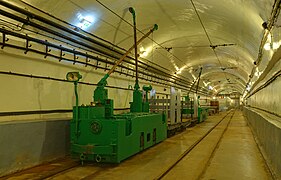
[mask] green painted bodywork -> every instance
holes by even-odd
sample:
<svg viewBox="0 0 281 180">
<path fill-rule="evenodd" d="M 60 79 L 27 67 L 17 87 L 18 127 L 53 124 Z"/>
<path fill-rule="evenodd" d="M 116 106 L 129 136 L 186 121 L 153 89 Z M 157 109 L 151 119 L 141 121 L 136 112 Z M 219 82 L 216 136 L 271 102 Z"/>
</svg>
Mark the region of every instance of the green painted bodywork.
<svg viewBox="0 0 281 180">
<path fill-rule="evenodd" d="M 188 108 L 183 108 L 182 110 L 182 114 L 194 114 L 194 109 Z"/>
<path fill-rule="evenodd" d="M 133 102 L 130 102 L 130 112 L 143 112 L 143 104 L 142 95 L 142 91 L 137 88 L 136 87 L 133 93 Z"/>
<path fill-rule="evenodd" d="M 137 44 L 149 35 L 149 34 L 158 29 L 157 25 L 147 34 L 137 42 L 136 39 L 136 15 L 133 8 L 128 8 L 133 15 L 134 21 L 134 37 L 135 45 L 129 49 L 98 83 L 93 95 L 93 101 L 90 106 L 78 106 L 78 101 L 77 84 L 81 76 L 76 72 L 71 72 L 67 74 L 67 80 L 74 82 L 75 86 L 76 105 L 73 109 L 73 119 L 70 124 L 71 132 L 71 153 L 74 157 L 78 157 L 82 162 L 87 160 L 91 161 L 117 163 L 149 147 L 166 139 L 167 135 L 167 119 L 165 114 L 157 113 L 149 113 L 148 91 L 153 88 L 150 86 L 144 86 L 143 89 L 146 93 L 146 98 L 144 102 L 143 97 L 143 92 L 140 90 L 137 73 L 136 72 L 136 78 L 133 95 L 133 102 L 130 103 L 130 113 L 115 115 L 113 114 L 114 109 L 113 100 L 108 99 L 108 90 L 105 88 L 107 84 L 107 80 L 119 63 L 124 60 L 128 53 L 135 47 L 136 71 L 137 72 Z"/>
<path fill-rule="evenodd" d="M 181 111 L 182 115 L 186 115 L 190 114 L 191 116 L 191 118 L 193 118 L 194 112 L 194 108 L 193 110 L 194 106 L 193 108 L 194 104 L 192 100 L 191 102 L 190 99 L 188 95 L 186 96 L 184 96 L 184 101 L 182 103 L 183 107 Z M 184 105 L 185 102 L 186 104 L 187 102 L 188 106 Z"/>
<path fill-rule="evenodd" d="M 78 158 L 82 161 L 91 161 L 117 163 L 133 155 L 166 139 L 167 135 L 167 123 L 165 114 L 155 113 L 149 113 L 149 104 L 147 96 L 147 91 L 151 90 L 152 86 L 144 86 L 143 88 L 146 93 L 146 98 L 143 102 L 142 94 L 137 81 L 135 85 L 133 95 L 133 102 L 130 103 L 130 113 L 114 115 L 113 110 L 114 112 L 113 100 L 108 99 L 108 90 L 104 88 L 107 84 L 108 73 L 98 82 L 98 85 L 93 94 L 94 101 L 92 106 L 78 106 L 77 82 L 74 83 L 75 87 L 76 105 L 73 109 L 73 119 L 70 124 L 71 132 L 71 155 Z"/>
<path fill-rule="evenodd" d="M 208 108 L 204 107 L 198 107 L 198 123 L 200 123 L 206 120 L 208 116 Z"/>
<path fill-rule="evenodd" d="M 107 84 L 107 79 L 109 76 L 107 73 L 98 83 L 98 85 L 94 92 L 93 98 L 95 103 L 104 105 L 106 100 L 108 99 L 108 90 L 104 88 Z"/>
<path fill-rule="evenodd" d="M 76 157 L 86 161 L 108 162 L 113 163 L 117 163 L 145 149 L 166 139 L 167 135 L 167 124 L 165 115 L 154 113 L 129 113 L 118 115 L 113 115 L 110 117 L 105 116 L 107 109 L 103 106 L 78 106 L 78 114 L 79 135 L 76 137 L 75 130 L 75 122 L 71 121 L 71 154 Z M 73 117 L 77 116 L 74 111 Z M 108 102 L 112 102 L 112 100 L 108 100 Z"/>
<path fill-rule="evenodd" d="M 167 137 L 167 122 L 165 114 L 155 113 L 149 113 L 149 103 L 147 98 L 143 102 L 142 93 L 137 82 L 135 85 L 133 96 L 133 102 L 130 103 L 130 113 L 115 115 L 114 116 L 113 109 L 114 111 L 113 100 L 108 99 L 108 91 L 105 87 L 107 83 L 108 73 L 98 82 L 98 85 L 94 92 L 93 100 L 94 99 L 93 106 L 77 106 L 73 108 L 73 119 L 70 124 L 71 130 L 71 153 L 73 157 L 80 158 L 81 161 L 92 161 L 101 162 L 118 163 L 127 158 L 166 139 Z M 147 90 L 151 90 L 152 86 L 147 86 L 143 88 L 146 92 L 147 97 Z M 77 93 L 76 96 L 78 98 Z"/>
</svg>

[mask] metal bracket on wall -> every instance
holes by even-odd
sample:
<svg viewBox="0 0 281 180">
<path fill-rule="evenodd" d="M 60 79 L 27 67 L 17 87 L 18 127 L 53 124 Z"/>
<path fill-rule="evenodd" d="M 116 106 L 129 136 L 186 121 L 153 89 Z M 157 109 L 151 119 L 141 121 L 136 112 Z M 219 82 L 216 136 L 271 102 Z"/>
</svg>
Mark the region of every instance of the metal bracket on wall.
<svg viewBox="0 0 281 180">
<path fill-rule="evenodd" d="M 6 7 L 1 9 L 0 10 L 1 15 L 16 21 L 25 25 L 26 26 L 22 28 L 28 31 L 25 27 L 30 26 L 31 27 L 45 32 L 49 35 L 47 36 L 45 33 L 40 33 L 37 35 L 43 36 L 38 38 L 30 37 L 25 37 L 21 34 L 1 28 L 0 29 L 1 32 L 5 31 L 6 35 L 10 35 L 18 37 L 24 39 L 28 38 L 30 42 L 45 44 L 45 41 L 41 37 L 48 37 L 50 35 L 54 40 L 59 41 L 65 43 L 66 40 L 70 46 L 88 51 L 102 55 L 108 56 L 111 60 L 118 59 L 122 54 L 123 56 L 125 50 L 103 39 L 93 35 L 89 36 L 85 36 L 84 33 L 80 33 L 75 31 L 71 28 L 69 28 L 60 23 L 55 22 L 49 19 L 25 9 L 24 9 L 6 1 L 0 1 L 1 6 Z M 187 89 L 189 84 L 192 83 L 187 80 L 177 77 L 175 77 L 169 73 L 167 69 L 158 65 L 154 66 L 150 66 L 144 62 L 140 61 L 139 60 L 138 65 L 141 70 L 138 71 L 139 75 L 140 73 L 146 74 L 145 71 L 147 71 L 145 66 L 151 67 L 151 74 L 156 80 L 155 74 L 161 75 L 161 79 L 165 81 L 164 77 L 170 78 L 176 80 L 172 82 L 167 81 L 167 83 Z M 45 52 L 37 49 L 25 48 L 18 45 L 20 44 L 15 45 L 11 44 L 3 44 L 6 46 L 27 51 L 26 52 L 30 51 L 38 54 L 45 55 Z M 55 44 L 49 43 L 48 42 L 48 46 L 54 50 L 59 49 L 57 50 L 63 49 L 63 51 L 69 53 L 73 53 L 71 49 L 65 47 L 61 47 Z M 89 56 L 89 58 L 93 59 L 97 59 L 101 62 L 104 62 L 104 60 L 91 54 L 85 55 L 85 53 L 80 51 L 76 51 L 76 55 L 83 57 Z M 66 61 L 73 62 L 73 59 L 63 58 L 61 56 L 49 53 L 47 57 L 57 58 L 57 59 Z M 135 59 L 130 56 L 127 56 L 125 62 L 127 64 L 133 65 L 132 59 L 133 60 Z M 208 94 L 207 89 L 201 92 L 204 94 Z M 95 65 L 89 63 L 86 65 L 95 67 Z M 97 66 L 100 70 L 105 68 L 101 66 Z M 84 62 L 79 61 L 79 64 L 85 64 L 85 60 Z M 14 11 L 18 13 L 11 13 L 9 10 Z M 124 64 L 123 69 L 128 69 Z M 112 66 L 113 62 L 112 62 L 107 63 Z M 28 17 L 23 19 L 23 16 Z M 95 45 L 90 45 L 91 42 Z M 125 70 L 124 73 L 120 72 L 123 74 L 127 72 Z M 0 44 L 3 45 L 2 41 Z"/>
<path fill-rule="evenodd" d="M 26 37 L 26 43 L 24 55 L 25 53 L 26 55 L 29 50 L 29 48 L 33 45 L 29 44 L 29 39 L 27 33 L 26 35 L 27 39 Z"/>
<path fill-rule="evenodd" d="M 61 62 L 63 56 L 65 56 L 65 54 L 64 54 L 62 49 L 60 49 L 60 53 L 59 62 Z M 61 44 L 60 47 L 62 47 Z"/>
<path fill-rule="evenodd" d="M 97 69 L 99 65 L 99 61 L 97 59 L 96 64 L 96 69 Z"/>
<path fill-rule="evenodd" d="M 44 58 L 46 58 L 47 57 L 49 52 L 51 52 L 51 48 L 50 50 L 48 44 L 47 46 L 48 41 L 46 40 L 45 39 L 46 44 L 45 49 L 45 54 Z"/>
<path fill-rule="evenodd" d="M 88 66 L 88 62 L 90 62 L 87 52 L 86 51 L 86 55 L 85 66 L 86 68 Z"/>
<path fill-rule="evenodd" d="M 5 41 L 6 43 L 9 39 L 10 38 L 6 38 L 6 34 L 5 33 L 1 33 L 3 34 L 2 39 L 2 45 L 1 49 L 3 49 L 5 45 Z"/>
<path fill-rule="evenodd" d="M 106 69 L 102 66 L 101 66 L 100 62 L 106 63 L 109 65 L 113 65 L 113 61 L 106 61 L 100 57 L 79 51 L 74 50 L 66 47 L 64 47 L 61 45 L 57 45 L 53 43 L 47 42 L 44 40 L 39 39 L 8 30 L 6 29 L 0 28 L 0 32 L 6 36 L 4 44 L 1 40 L 0 45 L 2 46 L 9 47 L 21 50 L 23 50 L 25 54 L 30 51 L 34 53 L 58 59 L 60 61 L 64 60 L 62 61 L 74 62 L 74 58 L 70 58 L 62 57 L 65 55 L 64 52 L 75 54 L 75 57 L 80 56 L 87 57 L 92 59 L 97 60 L 97 63 L 87 63 L 87 66 L 91 66 L 97 69 Z M 144 80 L 146 79 L 151 82 L 160 83 L 159 82 L 160 76 L 156 77 L 154 72 L 149 72 L 149 73 L 144 69 L 147 67 L 139 67 L 143 69 L 138 72 L 143 75 L 143 77 L 139 78 Z M 134 70 L 130 68 L 131 63 L 129 62 L 125 62 L 125 64 L 121 65 L 122 69 L 123 70 L 118 72 L 126 76 L 133 76 L 131 72 L 132 71 L 133 72 Z M 26 45 L 22 46 L 17 43 L 18 44 L 12 44 L 6 43 L 8 39 L 7 40 L 7 35 L 20 38 L 21 39 L 25 40 L 25 44 Z M 188 89 L 186 88 L 190 87 L 185 84 L 190 84 L 186 81 L 177 81 L 173 82 L 174 86 L 178 86 L 182 88 L 183 89 Z M 31 46 L 30 42 L 37 44 L 42 45 L 47 48 L 44 50 L 36 49 L 37 45 L 35 48 L 30 48 Z M 48 53 L 49 49 L 52 48 L 52 50 L 58 50 L 58 56 L 54 53 Z M 77 57 L 74 64 L 77 63 L 85 65 L 85 60 L 81 61 L 77 61 Z M 171 78 L 176 80 L 176 78 L 170 76 L 165 73 L 161 74 L 167 78 Z M 152 76 L 153 78 L 150 77 L 144 78 L 146 76 Z M 161 77 L 161 79 L 165 81 L 164 77 Z M 162 85 L 164 85 L 169 84 L 169 80 L 167 83 Z M 155 79 L 159 80 L 156 82 Z M 203 94 L 207 92 L 202 92 Z"/>
<path fill-rule="evenodd" d="M 76 63 L 76 60 L 79 58 L 76 54 L 75 49 L 73 49 L 73 56 L 74 54 L 73 65 L 77 64 Z"/>
</svg>

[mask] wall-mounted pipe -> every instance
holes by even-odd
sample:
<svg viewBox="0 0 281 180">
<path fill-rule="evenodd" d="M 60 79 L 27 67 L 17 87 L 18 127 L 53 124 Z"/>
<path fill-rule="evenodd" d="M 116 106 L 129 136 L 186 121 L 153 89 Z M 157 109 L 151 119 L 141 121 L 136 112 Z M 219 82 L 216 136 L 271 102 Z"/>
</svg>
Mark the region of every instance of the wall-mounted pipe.
<svg viewBox="0 0 281 180">
<path fill-rule="evenodd" d="M 27 111 L 16 111 L 4 112 L 0 112 L 0 117 L 7 116 L 13 116 L 28 115 L 41 114 L 45 114 L 62 113 L 72 113 L 73 111 L 73 109 L 53 109 L 49 110 L 43 110 Z M 114 108 L 114 111 L 123 111 L 128 110 L 131 108 Z"/>
<path fill-rule="evenodd" d="M 109 46 L 106 45 L 100 42 L 90 38 L 73 30 L 56 23 L 50 20 L 35 14 L 4 1 L 0 1 L 0 5 L 4 6 L 18 12 L 30 17 L 30 19 L 35 19 L 42 22 L 61 30 L 70 34 L 78 37 L 106 49 L 111 52 L 102 51 L 101 49 L 100 49 L 78 40 L 73 39 L 66 35 L 64 35 L 58 32 L 41 25 L 33 22 L 28 19 L 25 19 L 8 12 L 3 10 L 0 10 L 0 14 L 4 15 L 7 17 L 14 19 L 23 23 L 45 31 L 49 33 L 65 39 L 71 42 L 82 45 L 83 46 L 93 50 L 104 54 L 115 59 L 119 59 L 119 57 L 113 55 L 113 53 L 117 53 L 119 55 L 123 55 L 124 53 L 125 52 L 118 51 Z M 154 71 L 159 69 L 154 67 L 150 67 L 149 65 L 143 63 L 143 62 L 139 62 L 142 64 L 146 66 L 150 71 Z M 175 77 L 170 75 L 170 78 L 177 80 L 179 80 L 179 79 Z M 131 60 L 133 60 L 133 58 L 129 56 L 126 56 Z M 164 73 L 159 70 L 159 74 Z M 190 84 L 190 82 L 186 81 L 186 83 Z"/>
<path fill-rule="evenodd" d="M 264 31 L 262 39 L 260 45 L 257 60 L 254 62 L 255 66 L 253 68 L 249 77 L 250 77 L 247 83 L 248 85 L 254 76 L 255 70 L 255 69 L 260 63 L 262 59 L 264 48 L 264 46 L 267 40 L 267 38 L 274 25 L 275 22 L 277 21 L 280 11 L 281 0 L 275 0 L 271 13 L 271 15 L 268 21 L 269 22 L 265 22 L 266 24 L 266 28 L 264 25 Z M 243 94 L 246 90 L 246 87 L 244 91 Z"/>
<path fill-rule="evenodd" d="M 24 19 L 11 13 L 1 10 L 0 9 L 0 13 L 8 17 L 16 20 L 34 27 L 39 29 L 43 29 L 48 31 L 47 32 L 59 37 L 63 38 L 70 41 L 81 45 L 86 47 L 90 49 L 96 50 L 97 52 L 104 53 L 107 55 L 111 55 L 111 57 L 116 58 L 116 57 L 109 53 L 110 54 L 103 52 L 105 51 L 99 51 L 99 49 L 95 48 L 84 43 L 70 38 L 51 29 L 45 27 L 39 24 L 37 24 L 26 19 Z M 178 82 L 186 84 L 190 84 L 190 82 L 188 82 L 185 80 L 178 78 L 175 77 L 162 71 L 157 70 L 157 72 L 152 72 L 155 73 L 159 73 L 163 75 L 164 74 L 169 78 L 171 78 Z M 147 66 L 141 68 L 149 68 L 149 71 L 153 71 L 153 69 L 158 69 L 153 67 L 151 67 L 145 64 Z M 34 17 L 30 12 L 23 10 L 25 12 L 32 17 Z M 150 74 L 146 76 L 153 76 Z M 130 63 L 131 62 L 125 61 L 128 63 Z M 16 10 L 18 8 L 17 6 Z M 0 4 L 2 3 L 1 1 Z M 28 50 L 27 47 L 26 49 Z M 87 57 L 86 55 L 85 57 Z M 159 80 L 159 77 L 158 78 Z"/>
<path fill-rule="evenodd" d="M 45 11 L 34 6 L 22 0 L 19 1 L 23 3 L 23 4 L 28 6 L 50 17 L 72 27 L 76 28 L 78 27 L 74 25 L 55 16 L 46 12 Z M 88 32 L 82 29 L 79 29 L 79 31 L 81 31 L 86 34 L 104 42 L 107 44 L 111 44 L 110 45 L 119 49 L 122 51 L 126 51 L 127 50 L 106 40 L 97 36 L 90 32 Z M 168 68 L 163 67 L 158 64 L 153 63 L 155 62 L 149 61 L 148 59 L 144 59 L 150 64 L 152 64 L 156 66 L 161 68 L 162 70 L 169 71 L 171 70 L 166 69 Z M 138 62 L 141 64 L 148 65 L 141 61 Z M 155 69 L 153 68 L 151 69 L 147 69 L 148 71 L 152 71 Z M 84 48 L 80 47 L 78 48 L 82 48 L 82 49 Z M 86 50 L 85 48 L 84 50 Z M 190 81 L 189 83 L 191 83 Z"/>
<path fill-rule="evenodd" d="M 46 41 L 41 40 L 27 36 L 23 35 L 22 34 L 10 31 L 9 30 L 0 28 L 1 33 L 17 37 L 28 40 L 29 42 L 33 42 L 61 50 L 74 54 L 79 55 L 93 59 L 101 62 L 106 63 L 113 65 L 113 63 L 97 57 L 96 56 L 92 56 L 88 54 L 73 50 L 74 49 L 64 48 L 66 47 L 56 45 Z M 141 79 L 161 84 L 169 86 L 168 83 L 161 83 L 153 80 L 149 80 L 143 77 L 145 76 L 149 76 L 156 79 L 166 82 L 168 81 L 164 78 L 150 74 L 149 74 L 145 71 L 140 71 L 140 72 L 143 76 Z M 180 80 L 173 82 L 168 82 L 181 87 L 190 88 L 190 86 L 186 84 L 186 82 Z M 57 58 L 57 59 L 71 62 L 75 62 L 74 61 L 73 59 L 68 59 L 61 56 L 57 56 L 52 54 L 48 54 L 49 57 Z M 93 67 L 102 69 L 106 70 L 110 70 L 108 68 L 100 67 L 96 65 L 91 64 L 87 62 L 76 61 L 76 63 L 78 63 L 88 65 Z M 23 47 L 6 43 L 5 42 L 5 46 L 12 47 L 12 48 L 21 49 L 25 51 L 27 50 L 26 47 Z M 28 51 L 33 52 L 44 55 L 45 57 L 46 53 L 47 52 L 43 52 L 33 49 L 29 48 Z M 121 66 L 120 64 L 121 68 L 133 71 L 133 69 L 129 69 L 129 68 L 122 65 Z M 129 75 L 120 71 L 116 71 L 121 74 L 127 75 Z M 201 93 L 205 94 L 208 92 L 204 91 L 201 91 Z M 1 42 L 0 44 L 3 45 Z"/>
<path fill-rule="evenodd" d="M 16 11 L 21 13 L 27 16 L 47 24 L 71 34 L 78 37 L 93 43 L 98 43 L 98 45 L 102 47 L 107 49 L 109 51 L 113 51 L 119 54 L 120 55 L 125 54 L 121 51 L 115 51 L 116 50 L 111 47 L 106 45 L 100 42 L 90 38 L 73 30 L 56 23 L 55 23 L 50 20 L 30 12 L 26 10 L 9 3 L 4 1 L 0 1 L 0 5 L 2 5 Z M 146 70 L 147 69 L 150 71 L 161 74 L 161 73 L 165 73 L 165 74 L 170 76 L 169 78 L 175 79 L 177 81 L 185 81 L 185 83 L 190 84 L 192 83 L 180 78 L 178 78 L 171 75 L 148 65 L 143 62 L 139 61 L 140 63 L 141 64 L 147 66 Z M 98 50 L 97 48 L 93 50 L 97 50 L 95 51 L 100 52 L 106 54 L 106 55 L 116 59 L 119 59 L 119 57 L 113 56 L 112 52 L 105 52 L 97 51 Z M 34 23 L 28 20 L 20 22 L 25 23 L 32 26 Z M 41 30 L 46 30 L 46 27 L 36 27 Z M 79 44 L 80 41 L 76 41 L 73 43 Z M 132 60 L 133 60 L 133 58 L 129 56 L 126 57 Z M 91 49 L 93 49 L 93 46 L 88 47 L 89 46 L 85 46 Z M 55 31 L 56 33 L 55 35 L 61 33 L 59 33 Z M 66 39 L 70 41 L 72 40 L 68 39 Z M 83 42 L 84 45 L 81 46 L 83 46 L 86 44 L 84 43 Z M 154 71 L 157 70 L 157 72 Z"/>
<path fill-rule="evenodd" d="M 115 52 L 121 55 L 124 53 L 117 50 L 116 50 L 111 47 L 93 39 L 86 36 L 66 27 L 54 22 L 50 20 L 33 13 L 28 11 L 24 9 L 9 3 L 5 1 L 0 1 L 0 5 L 4 6 L 17 12 L 25 15 L 31 19 L 35 19 L 39 21 L 52 26 L 63 31 L 78 37 L 86 40 L 90 42 L 100 46 L 107 49 L 110 49 Z M 31 21 L 28 22 L 32 23 Z M 43 29 L 40 30 L 44 30 L 44 27 Z"/>
<path fill-rule="evenodd" d="M 78 27 L 74 25 L 55 16 L 46 12 L 45 11 L 34 6 L 22 0 L 19 1 L 26 5 L 50 17 L 61 22 L 74 28 L 76 28 Z M 79 33 L 81 31 L 86 34 L 91 36 L 103 42 L 121 50 L 121 51 L 125 51 L 127 50 L 114 44 L 108 41 L 93 34 L 82 29 L 79 29 Z"/>
<path fill-rule="evenodd" d="M 259 87 L 254 91 L 249 94 L 246 98 L 249 98 L 253 95 L 265 88 L 272 83 L 278 78 L 281 76 L 281 70 L 280 70 L 276 73 L 262 85 Z"/>
<path fill-rule="evenodd" d="M 41 76 L 29 74 L 17 73 L 4 71 L 0 71 L 0 74 L 12 75 L 25 77 L 32 78 L 43 79 L 56 81 L 67 82 L 65 79 L 54 78 L 54 77 Z M 106 85 L 108 86 L 105 87 L 109 88 L 125 90 L 129 90 L 132 91 L 132 89 L 120 87 Z M 187 90 L 190 88 L 186 87 L 185 87 L 179 84 L 175 84 L 173 85 L 175 88 L 179 88 L 183 90 Z M 84 82 L 79 82 L 79 84 L 89 85 L 93 86 L 97 86 L 98 85 L 94 83 Z M 160 84 L 166 86 L 171 86 L 171 84 L 161 83 L 151 80 L 151 82 Z M 199 92 L 203 95 L 207 95 L 207 93 L 205 92 Z M 140 78 L 141 79 L 145 80 L 146 79 Z M 117 72 L 120 73 L 122 72 Z"/>
<path fill-rule="evenodd" d="M 46 76 L 35 75 L 29 74 L 18 73 L 9 71 L 0 71 L 0 74 L 9 75 L 24 77 L 29 78 L 41 79 L 57 81 L 62 82 L 69 82 L 65 79 L 62 79 Z M 119 87 L 115 86 L 109 86 L 109 85 L 105 87 L 115 89 L 126 90 L 133 91 L 132 85 L 129 85 L 128 88 Z M 94 83 L 84 82 L 77 82 L 80 84 L 93 86 L 97 86 L 98 85 Z M 170 94 L 166 93 L 157 92 L 157 94 L 165 95 L 169 95 Z M 163 84 L 162 85 L 170 86 L 171 85 Z M 176 88 L 178 88 L 177 85 Z"/>
<path fill-rule="evenodd" d="M 66 47 L 56 45 L 46 41 L 41 40 L 27 36 L 14 32 L 4 29 L 0 28 L 0 32 L 1 32 L 6 35 L 6 34 L 10 35 L 24 39 L 28 40 L 29 42 L 33 42 L 47 46 L 73 54 L 79 55 L 90 58 L 96 60 L 100 62 L 107 63 L 113 65 L 115 64 L 112 62 L 107 61 L 101 58 L 77 51 L 73 50 L 74 49 L 64 48 Z M 18 49 L 23 49 L 21 50 L 27 51 L 34 52 L 46 56 L 46 52 L 42 52 L 30 48 L 27 50 L 26 47 L 22 47 L 13 45 L 6 43 L 0 43 L 2 46 L 6 46 Z M 48 56 L 56 58 L 60 60 L 60 61 L 63 60 L 71 62 L 75 61 L 74 60 L 61 57 L 63 56 L 58 56 L 60 57 L 50 54 L 48 54 Z M 140 72 L 144 75 L 142 76 L 149 76 L 156 79 L 156 78 L 161 80 L 164 81 L 165 81 L 165 79 L 149 74 L 144 71 L 142 71 Z M 88 63 L 84 62 L 76 61 L 79 63 L 84 64 L 98 68 L 104 69 L 105 70 L 109 70 L 108 68 L 98 67 L 96 65 L 92 65 L 87 62 Z M 133 69 L 131 69 L 125 66 L 121 65 L 119 65 L 121 68 L 133 71 Z M 118 72 L 117 70 L 118 73 L 126 75 L 127 74 L 119 71 Z M 145 80 L 147 79 L 143 78 L 141 78 Z"/>
</svg>

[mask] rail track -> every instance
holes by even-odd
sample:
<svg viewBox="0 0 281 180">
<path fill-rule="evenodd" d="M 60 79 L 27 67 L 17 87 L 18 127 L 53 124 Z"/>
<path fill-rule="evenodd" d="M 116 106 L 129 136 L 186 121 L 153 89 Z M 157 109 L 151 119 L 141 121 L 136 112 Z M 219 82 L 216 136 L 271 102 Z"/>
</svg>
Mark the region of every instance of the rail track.
<svg viewBox="0 0 281 180">
<path fill-rule="evenodd" d="M 55 161 L 49 162 L 33 167 L 26 169 L 22 171 L 16 172 L 16 173 L 1 177 L 0 176 L 0 180 L 13 179 L 34 179 L 32 180 L 46 179 L 52 177 L 56 175 L 67 171 L 79 166 L 80 164 L 80 162 L 71 160 L 70 158 L 62 158 L 64 159 L 59 159 Z"/>
<path fill-rule="evenodd" d="M 81 166 L 80 162 L 76 161 L 66 160 L 65 162 L 51 163 L 46 167 L 46 163 L 43 168 L 39 166 L 36 168 L 31 168 L 31 170 L 27 170 L 26 174 L 30 174 L 34 173 L 31 179 L 59 179 L 69 177 L 76 179 L 81 179 L 85 180 L 90 179 L 94 179 L 100 177 L 109 172 L 117 166 L 121 165 L 111 164 L 87 163 L 83 166 Z M 186 157 L 190 154 L 192 157 L 191 152 L 196 152 L 196 147 L 204 144 L 203 140 L 205 139 L 207 142 L 207 137 L 213 137 L 212 133 L 215 129 L 220 132 L 217 137 L 209 152 L 211 154 L 208 154 L 204 165 L 202 167 L 198 172 L 196 179 L 201 179 L 205 174 L 217 150 L 220 146 L 220 143 L 231 122 L 233 117 L 235 114 L 236 110 L 231 110 L 225 115 L 214 125 L 198 139 L 191 145 L 181 154 L 180 154 L 176 160 L 164 168 L 163 171 L 152 174 L 150 179 L 160 179 L 167 178 L 176 166 Z M 81 172 L 79 177 L 72 176 L 72 172 Z M 53 167 L 57 164 L 61 164 L 61 166 Z M 3 179 L 9 179 L 9 175 L 5 178 Z M 28 177 L 25 179 L 29 179 Z"/>
<path fill-rule="evenodd" d="M 71 173 L 71 171 L 79 171 L 80 168 L 87 168 L 87 167 L 91 168 L 91 172 L 90 172 L 79 177 L 79 179 L 93 179 L 104 173 L 111 168 L 115 168 L 113 167 L 117 165 L 103 164 L 94 163 L 90 164 L 85 164 L 83 167 L 79 161 L 74 161 L 69 158 L 64 160 L 64 159 L 52 162 L 37 166 L 34 167 L 23 171 L 0 178 L 0 180 L 3 179 L 8 179 L 12 177 L 21 177 L 18 179 L 30 179 L 29 175 L 31 176 L 32 174 L 32 179 L 36 180 L 39 179 L 55 179 L 65 175 Z M 232 114 L 233 117 L 234 111 L 230 111 L 214 126 L 209 130 L 199 139 L 187 149 L 184 153 L 179 156 L 179 158 L 160 174 L 154 179 L 160 179 L 162 178 L 171 170 L 188 154 L 210 133 L 224 120 L 227 119 L 228 116 Z"/>
<path fill-rule="evenodd" d="M 198 176 L 198 179 L 203 175 L 210 161 L 212 156 L 214 155 L 217 148 L 221 140 L 229 125 L 235 113 L 235 110 L 232 110 L 229 112 L 216 124 L 199 139 L 193 144 L 183 153 L 179 156 L 180 157 L 166 169 L 163 172 L 153 179 L 157 180 L 162 179 L 166 175 L 185 157 L 198 145 L 212 132 L 215 128 L 225 120 L 228 120 L 227 124 L 224 129 L 223 132 L 220 137 L 218 142 L 216 143 L 215 147 L 212 152 L 211 156 L 205 166 L 203 171 L 201 173 L 199 178 Z"/>
</svg>

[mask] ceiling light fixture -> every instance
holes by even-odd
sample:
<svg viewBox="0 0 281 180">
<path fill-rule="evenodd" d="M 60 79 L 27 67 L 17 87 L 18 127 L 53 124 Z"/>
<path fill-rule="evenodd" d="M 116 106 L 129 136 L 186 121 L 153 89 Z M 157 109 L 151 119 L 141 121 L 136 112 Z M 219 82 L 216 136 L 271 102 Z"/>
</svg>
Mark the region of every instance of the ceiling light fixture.
<svg viewBox="0 0 281 180">
<path fill-rule="evenodd" d="M 94 21 L 94 17 L 90 16 L 83 16 L 82 14 L 78 14 L 78 21 L 79 21 L 77 25 L 77 27 L 78 27 L 83 30 L 85 30 L 89 28 L 93 23 Z"/>
</svg>

